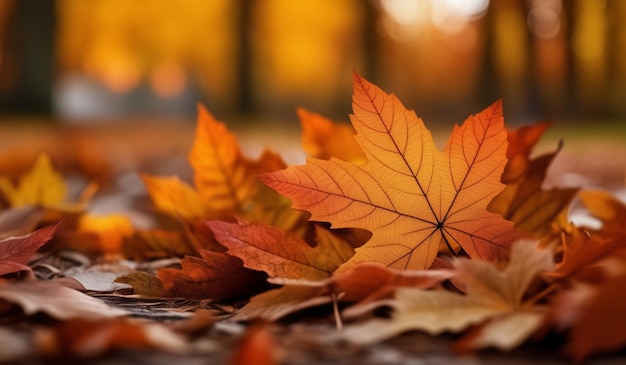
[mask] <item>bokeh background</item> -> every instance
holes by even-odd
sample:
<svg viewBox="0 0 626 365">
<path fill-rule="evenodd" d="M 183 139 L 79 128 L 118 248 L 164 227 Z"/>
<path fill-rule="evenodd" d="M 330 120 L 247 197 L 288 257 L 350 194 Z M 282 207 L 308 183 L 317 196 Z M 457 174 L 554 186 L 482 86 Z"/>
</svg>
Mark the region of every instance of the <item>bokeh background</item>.
<svg viewBox="0 0 626 365">
<path fill-rule="evenodd" d="M 619 123 L 626 119 L 626 0 L 246 0 L 179 0 L 175 2 L 156 0 L 0 0 L 0 117 L 21 114 L 49 116 L 52 121 L 89 122 L 122 118 L 193 119 L 198 100 L 221 118 L 246 123 L 257 120 L 297 123 L 295 108 L 301 106 L 338 120 L 346 120 L 350 109 L 351 86 L 353 69 L 389 92 L 395 92 L 407 106 L 416 110 L 426 120 L 458 122 L 503 97 L 508 124 L 518 124 L 546 119 L 576 123 L 604 122 Z"/>
</svg>

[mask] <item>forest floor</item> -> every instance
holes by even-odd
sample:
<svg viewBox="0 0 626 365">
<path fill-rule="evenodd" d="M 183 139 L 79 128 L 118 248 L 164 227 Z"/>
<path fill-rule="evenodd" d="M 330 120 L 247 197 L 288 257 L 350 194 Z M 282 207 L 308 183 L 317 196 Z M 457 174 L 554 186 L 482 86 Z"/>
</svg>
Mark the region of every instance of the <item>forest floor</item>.
<svg viewBox="0 0 626 365">
<path fill-rule="evenodd" d="M 63 173 L 71 175 L 76 168 L 101 181 L 102 193 L 94 198 L 91 209 L 101 213 L 127 213 L 138 224 L 146 224 L 142 207 L 149 203 L 137 174 L 143 172 L 160 175 L 176 175 L 189 180 L 192 173 L 186 159 L 194 134 L 194 123 L 150 123 L 139 121 L 124 123 L 77 126 L 43 126 L 31 123 L 0 125 L 0 172 L 14 177 L 40 149 L 48 150 L 54 160 L 62 162 L 60 168 Z M 280 363 L 291 364 L 532 364 L 567 364 L 567 359 L 559 355 L 557 347 L 525 345 L 509 353 L 488 350 L 472 354 L 457 355 L 450 349 L 454 336 L 431 337 L 415 331 L 379 344 L 363 348 L 347 344 L 336 339 L 333 321 L 323 317 L 311 323 L 302 323 L 289 318 L 269 327 L 274 336 Z M 561 186 L 611 190 L 626 201 L 626 126 L 614 124 L 570 127 L 564 124 L 554 126 L 536 148 L 540 152 L 553 151 L 564 140 L 562 149 L 549 170 L 546 186 Z M 91 364 L 171 364 L 186 365 L 228 362 L 245 327 L 239 324 L 221 323 L 202 334 L 202 346 L 197 352 L 184 354 L 138 350 L 115 351 L 103 357 L 91 360 Z M 297 128 L 287 128 L 281 134 L 259 126 L 235 129 L 244 152 L 256 156 L 266 145 L 280 153 L 288 163 L 302 163 L 304 155 L 300 148 Z M 210 304 L 167 300 L 156 301 L 93 294 L 99 299 L 111 305 L 134 311 L 136 316 L 171 322 L 184 317 L 175 313 L 176 307 L 210 307 Z M 626 352 L 606 357 L 597 357 L 588 364 L 621 364 L 626 362 Z M 25 359 L 24 364 L 47 363 L 43 360 Z M 444 141 L 449 131 L 434 131 Z M 76 154 L 77 147 L 84 155 Z"/>
</svg>

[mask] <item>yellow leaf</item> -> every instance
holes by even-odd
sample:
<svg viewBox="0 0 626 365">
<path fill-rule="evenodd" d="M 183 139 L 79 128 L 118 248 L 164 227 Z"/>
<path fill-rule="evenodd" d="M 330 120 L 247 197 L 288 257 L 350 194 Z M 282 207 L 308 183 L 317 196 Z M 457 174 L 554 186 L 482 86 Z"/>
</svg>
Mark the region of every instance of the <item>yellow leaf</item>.
<svg viewBox="0 0 626 365">
<path fill-rule="evenodd" d="M 33 167 L 27 172 L 21 176 L 16 187 L 5 177 L 0 178 L 0 189 L 12 207 L 16 207 L 29 205 L 50 207 L 58 205 L 62 203 L 66 197 L 67 191 L 65 183 L 61 174 L 54 169 L 48 155 L 44 153 L 40 153 L 37 157 Z"/>
<path fill-rule="evenodd" d="M 130 220 L 127 216 L 114 214 L 105 216 L 97 216 L 85 214 L 79 218 L 78 227 L 78 232 L 89 233 L 93 233 L 98 237 L 102 252 L 112 254 L 119 254 L 125 238 L 129 237 L 133 234 L 134 229 Z"/>
<path fill-rule="evenodd" d="M 154 204 L 158 210 L 173 216 L 180 216 L 187 219 L 202 218 L 207 218 L 207 211 L 201 201 L 198 193 L 188 184 L 180 180 L 177 176 L 163 177 L 152 176 L 143 174 L 141 177 Z"/>
</svg>

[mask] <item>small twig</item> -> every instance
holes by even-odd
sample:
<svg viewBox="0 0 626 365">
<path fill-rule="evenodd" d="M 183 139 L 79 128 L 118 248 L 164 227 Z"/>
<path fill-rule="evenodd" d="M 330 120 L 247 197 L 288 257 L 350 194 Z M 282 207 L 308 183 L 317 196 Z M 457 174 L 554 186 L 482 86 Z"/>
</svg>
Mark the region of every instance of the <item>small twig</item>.
<svg viewBox="0 0 626 365">
<path fill-rule="evenodd" d="M 343 327 L 343 325 L 339 311 L 337 294 L 334 291 L 331 295 L 333 306 L 333 313 L 335 318 L 336 326 L 336 327 L 338 331 L 342 331 Z"/>
<path fill-rule="evenodd" d="M 524 301 L 524 305 L 527 306 L 532 306 L 536 304 L 537 302 L 546 297 L 552 292 L 558 289 L 557 283 L 553 283 L 538 293 L 536 294 Z"/>
</svg>

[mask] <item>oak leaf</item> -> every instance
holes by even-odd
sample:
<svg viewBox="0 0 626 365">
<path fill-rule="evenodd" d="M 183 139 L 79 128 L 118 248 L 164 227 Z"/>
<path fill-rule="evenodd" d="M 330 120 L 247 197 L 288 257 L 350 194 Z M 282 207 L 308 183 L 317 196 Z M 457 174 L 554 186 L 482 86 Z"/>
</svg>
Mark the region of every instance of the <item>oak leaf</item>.
<svg viewBox="0 0 626 365">
<path fill-rule="evenodd" d="M 337 159 L 326 161 L 309 158 L 305 166 L 291 166 L 287 169 L 260 175 L 260 180 L 291 199 L 294 208 L 306 210 L 312 214 L 311 220 L 331 222 L 333 228 L 359 228 L 371 231 L 373 237 L 340 269 L 344 270 L 361 262 L 379 262 L 386 266 L 401 269 L 420 269 L 430 267 L 442 245 L 457 253 L 461 247 L 470 257 L 492 260 L 505 256 L 512 241 L 519 236 L 513 229 L 512 224 L 496 214 L 486 211 L 487 203 L 504 188 L 500 180 L 506 161 L 507 135 L 503 123 L 501 103 L 497 102 L 479 114 L 469 117 L 461 127 L 456 126 L 444 151 L 439 151 L 434 145 L 431 134 L 413 111 L 406 110 L 396 96 L 387 94 L 355 73 L 352 123 L 357 133 L 355 137 L 367 157 L 367 163 L 356 165 Z"/>
<path fill-rule="evenodd" d="M 391 306 L 393 312 L 390 320 L 376 319 L 346 327 L 345 335 L 346 339 L 355 343 L 365 344 L 377 342 L 409 330 L 421 330 L 433 335 L 445 332 L 459 332 L 473 325 L 485 324 L 482 337 L 469 345 L 474 348 L 492 346 L 507 350 L 518 345 L 537 329 L 545 312 L 541 307 L 536 306 L 534 300 L 526 302 L 524 298 L 532 281 L 541 273 L 553 267 L 552 252 L 538 249 L 533 243 L 519 240 L 512 248 L 510 261 L 504 270 L 500 270 L 495 263 L 462 258 L 455 261 L 453 282 L 464 294 L 441 289 L 427 290 L 403 288 L 397 290 L 394 299 L 383 300 L 366 305 L 348 308 L 344 313 L 347 317 L 353 317 L 383 305 Z M 516 323 L 528 324 L 517 332 L 503 332 Z M 510 336 L 504 341 L 500 340 L 502 336 Z"/>
<path fill-rule="evenodd" d="M 42 228 L 24 236 L 16 237 L 11 237 L 0 240 L 0 276 L 20 271 L 30 271 L 31 269 L 26 265 L 28 261 L 36 251 L 50 240 L 57 229 L 57 225 L 53 225 Z"/>
</svg>

